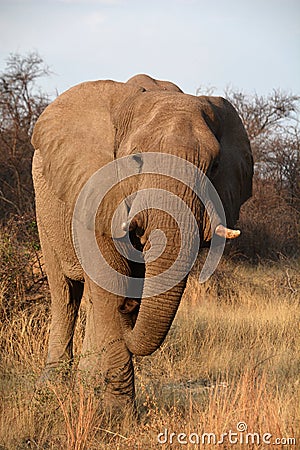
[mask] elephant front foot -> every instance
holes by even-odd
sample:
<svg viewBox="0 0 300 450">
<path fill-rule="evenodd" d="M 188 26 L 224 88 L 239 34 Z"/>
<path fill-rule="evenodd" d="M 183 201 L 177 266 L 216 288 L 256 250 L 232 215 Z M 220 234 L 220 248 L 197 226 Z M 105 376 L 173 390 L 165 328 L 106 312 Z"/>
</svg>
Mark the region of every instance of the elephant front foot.
<svg viewBox="0 0 300 450">
<path fill-rule="evenodd" d="M 103 394 L 103 408 L 107 417 L 117 422 L 115 423 L 122 422 L 127 419 L 131 421 L 136 418 L 135 392 L 134 385 L 133 364 L 131 358 L 125 363 L 118 367 L 108 369 L 104 374 L 103 385 L 104 389 Z"/>
<path fill-rule="evenodd" d="M 102 406 L 105 417 L 105 419 L 110 425 L 117 426 L 123 423 L 130 424 L 136 422 L 138 418 L 136 404 L 134 398 L 129 397 L 125 395 L 112 395 L 108 393 L 104 393 L 103 402 Z"/>
<path fill-rule="evenodd" d="M 118 366 L 106 368 L 101 371 L 91 371 L 83 370 L 82 365 L 78 373 L 77 381 L 84 386 L 84 389 L 93 393 L 99 400 L 100 409 L 104 412 L 106 419 L 115 423 L 122 422 L 127 418 L 134 419 L 136 415 L 134 379 L 133 365 L 130 355 L 128 359 Z"/>
<path fill-rule="evenodd" d="M 98 398 L 99 402 L 99 412 L 103 412 L 108 424 L 112 421 L 116 423 L 122 422 L 126 419 L 134 420 L 136 417 L 136 408 L 134 398 L 135 398 L 133 365 L 129 354 L 127 360 L 117 366 L 104 369 L 108 365 L 108 361 L 103 361 L 93 365 L 93 360 L 87 357 L 81 359 L 78 370 L 77 377 L 77 384 L 82 385 L 85 391 L 90 393 Z"/>
</svg>

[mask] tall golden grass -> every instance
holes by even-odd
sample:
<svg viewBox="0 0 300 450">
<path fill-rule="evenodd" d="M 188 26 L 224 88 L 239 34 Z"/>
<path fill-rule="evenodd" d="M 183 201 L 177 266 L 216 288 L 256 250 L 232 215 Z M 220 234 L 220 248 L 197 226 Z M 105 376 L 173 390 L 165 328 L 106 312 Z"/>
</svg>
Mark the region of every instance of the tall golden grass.
<svg viewBox="0 0 300 450">
<path fill-rule="evenodd" d="M 43 394 L 35 395 L 34 384 L 44 364 L 49 323 L 49 296 L 44 282 L 37 292 L 33 296 L 20 289 L 9 307 L 7 292 L 9 280 L 2 276 L 0 287 L 0 313 L 2 322 L 0 332 L 0 410 L 0 449 L 60 449 L 73 450 L 124 449 L 237 448 L 270 448 L 275 446 L 261 443 L 264 434 L 271 434 L 270 442 L 281 441 L 275 448 L 296 449 L 300 447 L 298 406 L 299 400 L 299 263 L 284 261 L 280 263 L 253 267 L 224 260 L 212 278 L 204 285 L 198 285 L 196 272 L 190 276 L 186 291 L 174 323 L 162 347 L 150 357 L 135 358 L 137 402 L 140 417 L 138 422 L 126 421 L 118 427 L 107 422 L 102 413 L 99 398 L 81 385 L 52 383 Z M 230 443 L 228 435 L 222 443 L 213 445 L 212 437 L 204 433 L 214 433 L 218 441 L 229 430 L 236 434 L 239 443 Z M 76 349 L 80 350 L 83 328 L 79 323 L 75 338 Z M 204 437 L 204 445 L 194 443 Z M 246 431 L 237 431 L 244 424 Z M 245 443 L 247 432 L 249 441 Z"/>
</svg>

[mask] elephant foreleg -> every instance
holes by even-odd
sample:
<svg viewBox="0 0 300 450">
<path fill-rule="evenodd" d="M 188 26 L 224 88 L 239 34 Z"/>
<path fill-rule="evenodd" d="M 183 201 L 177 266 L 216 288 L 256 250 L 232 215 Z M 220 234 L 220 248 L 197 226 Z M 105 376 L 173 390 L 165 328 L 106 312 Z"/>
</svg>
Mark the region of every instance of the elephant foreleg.
<svg viewBox="0 0 300 450">
<path fill-rule="evenodd" d="M 79 375 L 82 378 L 97 391 L 104 392 L 104 400 L 105 408 L 114 411 L 114 415 L 119 412 L 124 412 L 127 408 L 132 409 L 134 398 L 134 376 L 132 360 L 123 338 L 120 325 L 118 310 L 119 305 L 123 302 L 123 298 L 120 298 L 113 294 L 106 292 L 87 278 L 86 283 L 87 298 L 86 313 L 87 317 L 86 322 L 86 328 L 81 357 L 79 365 Z"/>
<path fill-rule="evenodd" d="M 51 293 L 51 321 L 46 365 L 40 381 L 51 377 L 61 371 L 64 373 L 68 371 L 73 358 L 73 336 L 79 307 L 83 292 L 83 283 L 76 281 L 72 281 L 65 277 L 61 269 L 59 262 L 56 257 L 55 253 L 49 244 L 43 240 L 42 247 L 46 263 L 48 281 Z"/>
</svg>

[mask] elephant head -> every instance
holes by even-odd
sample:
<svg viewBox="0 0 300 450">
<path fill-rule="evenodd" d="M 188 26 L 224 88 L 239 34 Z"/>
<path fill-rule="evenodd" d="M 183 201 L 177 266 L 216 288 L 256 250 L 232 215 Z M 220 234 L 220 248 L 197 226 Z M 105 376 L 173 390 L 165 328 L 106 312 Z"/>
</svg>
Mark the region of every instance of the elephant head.
<svg viewBox="0 0 300 450">
<path fill-rule="evenodd" d="M 128 116 L 128 108 L 121 107 L 116 118 L 117 129 L 121 130 L 117 135 L 117 158 L 131 154 L 140 166 L 140 173 L 143 173 L 143 154 L 150 152 L 176 155 L 200 169 L 203 174 L 210 179 L 217 191 L 224 206 L 227 223 L 232 227 L 237 221 L 241 205 L 252 193 L 252 157 L 248 138 L 241 121 L 231 104 L 223 98 L 205 97 L 196 97 L 172 91 L 145 92 L 136 98 Z M 200 229 L 201 245 L 210 240 L 214 231 L 224 238 L 236 238 L 240 231 L 229 230 L 223 226 L 217 206 L 209 201 L 204 212 L 202 203 L 193 191 L 176 179 L 172 179 L 162 176 L 161 164 L 158 158 L 157 173 L 139 180 L 139 184 L 142 194 L 137 193 L 131 206 L 130 217 L 130 230 L 138 235 L 144 246 L 146 271 L 141 303 L 135 326 L 131 320 L 130 313 L 136 305 L 131 301 L 120 308 L 122 322 L 126 344 L 132 353 L 142 355 L 150 354 L 158 348 L 165 337 L 176 313 L 185 284 L 184 276 L 168 290 L 153 296 L 149 294 L 158 274 L 167 269 L 176 258 L 183 244 L 178 227 L 171 216 L 161 211 L 157 211 L 152 203 L 150 207 L 145 198 L 144 190 L 154 187 L 179 195 L 194 216 Z M 163 231 L 167 243 L 163 254 L 155 260 L 148 260 L 145 250 L 149 249 L 149 239 L 156 228 Z M 187 224 L 185 231 L 184 251 L 180 261 L 182 271 L 186 273 L 190 270 L 191 256 L 195 247 L 195 235 L 191 231 L 192 224 Z M 166 196 L 164 211 L 168 211 L 170 205 Z M 184 164 L 180 166 L 183 172 L 188 169 Z M 123 126 L 118 128 L 119 123 L 126 124 L 126 131 Z M 184 180 L 191 175 L 182 173 Z M 205 176 L 203 190 L 209 189 L 205 184 Z M 165 158 L 162 164 L 168 165 Z M 143 211 L 134 215 L 135 211 Z M 152 247 L 156 242 L 150 242 Z"/>
</svg>

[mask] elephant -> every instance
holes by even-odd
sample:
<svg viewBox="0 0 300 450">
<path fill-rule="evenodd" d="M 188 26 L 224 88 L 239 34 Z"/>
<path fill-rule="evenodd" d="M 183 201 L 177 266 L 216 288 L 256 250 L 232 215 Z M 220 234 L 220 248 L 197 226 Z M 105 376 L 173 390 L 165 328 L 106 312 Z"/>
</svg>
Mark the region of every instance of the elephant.
<svg viewBox="0 0 300 450">
<path fill-rule="evenodd" d="M 192 213 L 199 232 L 199 248 L 209 245 L 213 236 L 218 235 L 226 239 L 236 238 L 240 232 L 234 229 L 241 206 L 252 194 L 253 159 L 247 133 L 234 107 L 225 98 L 209 96 L 195 96 L 185 93 L 173 83 L 154 79 L 147 75 L 136 75 L 124 83 L 110 80 L 87 81 L 71 88 L 59 96 L 43 111 L 34 128 L 32 143 L 35 149 L 32 168 L 38 228 L 51 296 L 51 319 L 47 360 L 41 378 L 46 381 L 61 367 L 69 367 L 73 359 L 73 336 L 82 296 L 86 299 L 86 327 L 77 373 L 103 393 L 105 407 L 114 413 L 135 409 L 135 397 L 133 355 L 149 355 L 159 348 L 167 335 L 181 300 L 190 268 L 180 278 L 157 293 L 151 294 L 150 282 L 173 265 L 184 238 L 183 258 L 187 259 L 195 244 L 192 233 L 181 234 L 176 221 L 164 208 L 164 200 L 154 196 L 165 189 L 184 202 Z M 141 280 L 141 292 L 135 297 L 102 286 L 86 271 L 78 254 L 74 237 L 74 213 L 80 194 L 90 179 L 100 170 L 124 159 L 132 172 L 123 182 L 117 183 L 107 192 L 95 214 L 92 225 L 98 246 L 112 270 L 128 279 Z M 209 180 L 219 196 L 225 212 L 226 224 L 220 217 L 219 212 L 212 202 L 209 211 L 191 188 L 165 174 L 155 173 L 143 173 L 142 167 L 148 153 L 155 156 L 166 155 L 185 162 L 203 173 L 203 190 Z M 164 248 L 155 260 L 149 256 L 149 250 L 155 248 L 152 233 L 160 229 L 164 235 Z M 125 238 L 141 256 L 140 261 L 132 261 L 128 255 L 119 251 L 116 242 L 122 243 Z M 120 204 L 120 220 L 112 227 L 113 213 Z M 142 194 L 147 191 L 154 193 L 150 205 Z M 82 234 L 88 233 L 89 225 L 84 224 Z M 99 269 L 95 263 L 92 269 L 96 273 Z M 156 209 L 156 199 L 161 205 Z"/>
</svg>

